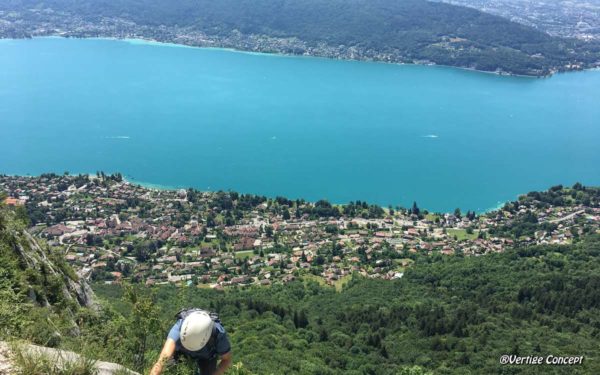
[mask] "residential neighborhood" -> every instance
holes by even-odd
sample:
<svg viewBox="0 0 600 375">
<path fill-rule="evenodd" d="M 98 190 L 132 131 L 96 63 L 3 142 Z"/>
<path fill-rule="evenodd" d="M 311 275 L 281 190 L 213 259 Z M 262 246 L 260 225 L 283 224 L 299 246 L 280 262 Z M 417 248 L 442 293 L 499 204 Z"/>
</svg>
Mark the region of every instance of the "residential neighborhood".
<svg viewBox="0 0 600 375">
<path fill-rule="evenodd" d="M 598 230 L 600 224 L 599 189 L 576 186 L 572 189 L 552 188 L 548 193 L 530 193 L 515 202 L 508 202 L 502 209 L 486 213 L 430 213 L 414 204 L 412 208 L 384 208 L 362 202 L 351 202 L 345 205 L 333 205 L 326 201 L 310 202 L 279 197 L 271 198 L 228 192 L 202 192 L 192 189 L 166 190 L 149 188 L 126 181 L 120 174 L 107 175 L 101 172 L 95 175 L 44 174 L 36 177 L 0 176 L 0 193 L 5 193 L 4 204 L 24 210 L 31 221 L 30 232 L 47 243 L 54 251 L 60 251 L 82 276 L 98 282 L 113 283 L 125 279 L 150 285 L 168 283 L 220 289 L 236 285 L 268 285 L 288 282 L 300 278 L 340 287 L 356 273 L 371 278 L 400 279 L 417 256 L 476 256 L 503 251 L 515 245 L 571 243 L 582 234 Z M 553 194 L 554 205 L 546 202 L 548 194 Z"/>
</svg>

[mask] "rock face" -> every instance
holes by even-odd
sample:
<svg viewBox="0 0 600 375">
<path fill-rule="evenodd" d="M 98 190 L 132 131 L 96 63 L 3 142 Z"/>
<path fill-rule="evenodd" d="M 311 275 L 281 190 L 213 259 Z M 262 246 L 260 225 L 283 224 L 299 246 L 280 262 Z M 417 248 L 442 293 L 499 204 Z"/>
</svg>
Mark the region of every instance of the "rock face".
<svg viewBox="0 0 600 375">
<path fill-rule="evenodd" d="M 0 342 L 0 375 L 9 375 L 13 373 L 13 368 L 10 361 L 10 351 L 8 347 L 4 342 Z"/>
<path fill-rule="evenodd" d="M 1 286 L 8 286 L 7 298 L 12 298 L 9 302 L 4 304 L 3 317 L 10 316 L 10 303 L 19 304 L 29 299 L 36 305 L 50 309 L 61 316 L 68 325 L 68 334 L 77 336 L 80 332 L 75 320 L 75 314 L 80 307 L 99 308 L 92 290 L 82 275 L 77 275 L 58 253 L 54 253 L 42 242 L 35 239 L 25 228 L 25 224 L 17 219 L 15 213 L 5 209 L 0 203 L 0 272 Z M 15 351 L 37 363 L 44 359 L 62 369 L 70 365 L 90 362 L 85 358 L 73 352 L 26 344 L 10 345 L 0 340 L 0 375 L 23 374 L 17 367 L 19 362 L 15 360 Z M 93 372 L 98 375 L 140 375 L 117 364 L 97 361 L 92 363 L 97 371 Z M 19 332 L 12 331 L 5 337 L 19 337 Z M 4 321 L 0 321 L 0 334 L 3 334 Z"/>
<path fill-rule="evenodd" d="M 94 295 L 89 285 L 84 278 L 77 276 L 75 281 L 73 276 L 66 273 L 64 269 L 60 267 L 56 264 L 48 257 L 47 253 L 40 245 L 27 231 L 24 230 L 19 233 L 15 233 L 16 242 L 14 248 L 16 252 L 27 268 L 42 272 L 48 275 L 55 276 L 63 280 L 61 287 L 62 297 L 66 300 L 75 300 L 80 306 L 87 307 L 96 307 Z M 50 303 L 45 297 L 32 295 L 31 296 L 36 298 L 39 303 L 48 306 Z"/>
<path fill-rule="evenodd" d="M 66 324 L 71 327 L 68 332 L 71 335 L 79 335 L 80 331 L 75 321 L 76 312 L 81 307 L 99 309 L 99 305 L 95 301 L 94 293 L 84 278 L 76 274 L 63 258 L 61 254 L 48 248 L 44 243 L 34 238 L 25 228 L 25 223 L 17 218 L 15 213 L 0 205 L 0 259 L 4 268 L 0 281 L 3 287 L 12 289 L 6 293 L 12 300 L 3 304 L 2 312 L 5 318 L 10 316 L 10 303 L 23 303 L 28 299 L 36 305 L 45 308 L 50 308 L 63 319 Z M 10 329 L 14 330 L 13 335 L 19 335 L 14 324 Z M 0 322 L 1 329 L 4 322 Z"/>
<path fill-rule="evenodd" d="M 81 356 L 73 352 L 27 344 L 20 348 L 28 356 L 33 358 L 42 357 L 50 359 L 54 364 L 60 368 L 64 368 L 68 364 L 73 363 L 77 363 L 85 359 Z M 94 365 L 97 375 L 141 375 L 138 373 L 130 370 L 118 364 L 100 361 L 95 361 Z M 0 342 L 0 375 L 11 375 L 16 373 L 15 367 L 11 362 L 11 351 L 8 345 L 4 342 Z"/>
</svg>

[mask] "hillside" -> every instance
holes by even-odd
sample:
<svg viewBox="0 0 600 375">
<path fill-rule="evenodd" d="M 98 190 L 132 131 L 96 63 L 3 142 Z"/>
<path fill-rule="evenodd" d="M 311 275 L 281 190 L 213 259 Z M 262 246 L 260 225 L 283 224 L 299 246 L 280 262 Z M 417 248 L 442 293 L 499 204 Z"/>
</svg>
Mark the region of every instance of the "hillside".
<svg viewBox="0 0 600 375">
<path fill-rule="evenodd" d="M 556 0 L 549 2 L 534 0 L 522 0 L 518 1 L 510 0 L 483 1 L 479 0 L 437 0 L 448 3 L 470 7 L 484 11 L 488 13 L 498 15 L 526 25 L 530 25 L 546 32 L 551 35 L 566 37 L 572 37 L 580 39 L 591 39 L 600 40 L 600 0 Z"/>
<path fill-rule="evenodd" d="M 81 351 L 77 344 L 81 339 L 82 317 L 102 313 L 92 290 L 87 282 L 73 271 L 56 249 L 52 249 L 31 236 L 25 229 L 28 219 L 23 210 L 8 208 L 0 204 L 0 374 L 7 375 L 95 375 L 138 374 L 113 363 L 96 361 L 92 351 L 87 352 L 87 358 L 73 352 L 56 349 L 71 343 L 71 348 Z M 0 202 L 5 198 L 0 194 Z M 32 345 L 30 341 L 41 345 Z"/>
<path fill-rule="evenodd" d="M 201 306 L 217 311 L 229 332 L 236 361 L 241 361 L 248 370 L 258 374 L 406 374 L 414 366 L 420 366 L 421 373 L 430 371 L 434 374 L 594 374 L 600 371 L 597 346 L 600 323 L 597 312 L 600 307 L 599 276 L 600 237 L 592 236 L 576 245 L 528 247 L 480 257 L 450 257 L 418 258 L 402 279 L 394 281 L 371 280 L 357 276 L 339 292 L 306 279 L 267 288 L 230 289 L 224 292 L 203 289 L 162 286 L 139 292 L 154 302 L 153 312 L 163 326 L 150 334 L 148 348 L 158 349 L 174 314 L 180 306 Z M 498 359 L 505 354 L 545 356 L 584 356 L 584 364 L 571 366 L 501 366 Z M 95 285 L 96 293 L 126 316 L 132 305 L 123 302 L 123 291 L 120 286 Z M 107 358 L 117 348 L 107 348 Z"/>
<path fill-rule="evenodd" d="M 59 345 L 61 341 L 61 330 L 77 336 L 79 332 L 75 317 L 81 307 L 95 307 L 94 296 L 87 282 L 76 274 L 57 251 L 41 244 L 25 230 L 27 219 L 26 214 L 20 210 L 15 211 L 0 207 L 0 281 L 0 339 L 17 335 L 40 344 L 54 346 Z"/>
<path fill-rule="evenodd" d="M 139 373 L 131 371 L 117 364 L 108 362 L 90 360 L 73 352 L 34 345 L 21 343 L 15 344 L 10 344 L 0 341 L 0 374 L 5 375 L 140 375 Z"/>
<path fill-rule="evenodd" d="M 420 0 L 348 0 L 226 0 L 220 1 L 198 0 L 180 0 L 167 2 L 155 0 L 45 0 L 10 0 L 0 3 L 0 37 L 26 37 L 38 35 L 137 37 L 192 45 L 231 47 L 243 50 L 324 56 L 328 57 L 414 63 L 434 63 L 488 71 L 541 76 L 557 71 L 592 67 L 600 63 L 600 44 L 553 37 L 529 27 L 469 8 Z"/>
<path fill-rule="evenodd" d="M 298 274 L 296 279 L 267 286 L 229 287 L 224 290 L 168 285 L 150 286 L 100 283 L 93 285 L 101 308 L 88 309 L 90 295 L 84 285 L 63 261 L 59 245 L 51 251 L 23 230 L 29 220 L 22 206 L 0 208 L 0 292 L 0 338 L 7 340 L 22 339 L 77 352 L 89 358 L 120 363 L 140 373 L 148 370 L 158 353 L 176 312 L 184 306 L 199 306 L 218 312 L 230 336 L 236 365 L 231 374 L 466 374 L 470 373 L 553 374 L 586 374 L 599 372 L 597 342 L 600 332 L 600 277 L 600 236 L 585 223 L 594 216 L 575 220 L 581 227 L 571 244 L 559 245 L 518 246 L 500 253 L 474 256 L 416 253 L 409 255 L 413 264 L 396 280 L 372 279 L 354 272 L 343 287 L 335 288 L 319 283 L 313 274 Z M 577 185 L 573 189 L 553 188 L 546 192 L 533 192 L 506 206 L 505 214 L 530 204 L 548 208 L 553 204 L 575 204 L 580 200 L 596 205 L 596 190 Z M 499 365 L 499 358 L 504 354 L 524 356 L 582 356 L 584 363 L 571 366 L 521 366 Z M 514 220 L 504 229 L 519 232 L 539 232 L 546 224 Z M 166 374 L 191 374 L 191 368 L 184 363 Z M 558 220 L 564 223 L 571 219 L 566 216 Z"/>
</svg>

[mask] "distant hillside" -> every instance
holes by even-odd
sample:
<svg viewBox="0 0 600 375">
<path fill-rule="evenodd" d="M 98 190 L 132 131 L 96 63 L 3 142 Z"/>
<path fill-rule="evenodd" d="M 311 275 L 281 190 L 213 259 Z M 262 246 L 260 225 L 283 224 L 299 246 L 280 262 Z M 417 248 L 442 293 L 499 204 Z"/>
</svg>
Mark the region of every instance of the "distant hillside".
<svg viewBox="0 0 600 375">
<path fill-rule="evenodd" d="M 580 39 L 591 39 L 600 40 L 600 0 L 555 0 L 551 1 L 529 0 L 497 0 L 493 1 L 479 0 L 434 0 L 452 4 L 471 7 L 491 14 L 498 15 L 519 23 L 537 28 L 546 32 L 551 35 L 566 37 L 574 37 Z"/>
<path fill-rule="evenodd" d="M 469 8 L 420 0 L 273 0 L 179 0 L 171 1 L 147 0 L 10 0 L 0 3 L 1 16 L 0 35 L 7 37 L 25 37 L 33 35 L 58 34 L 70 36 L 96 36 L 139 37 L 195 45 L 212 45 L 259 51 L 396 62 L 434 63 L 490 71 L 530 75 L 546 75 L 555 71 L 592 67 L 600 62 L 600 44 L 552 37 L 535 29 Z"/>
</svg>

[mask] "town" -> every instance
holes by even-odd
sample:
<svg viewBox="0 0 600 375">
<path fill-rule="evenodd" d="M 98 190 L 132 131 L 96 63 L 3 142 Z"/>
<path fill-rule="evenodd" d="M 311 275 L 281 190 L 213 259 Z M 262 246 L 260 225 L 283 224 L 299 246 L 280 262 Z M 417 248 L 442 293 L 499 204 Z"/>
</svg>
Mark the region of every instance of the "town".
<svg viewBox="0 0 600 375">
<path fill-rule="evenodd" d="M 504 0 L 436 0 L 452 4 L 470 7 L 503 17 L 544 31 L 551 35 L 569 38 L 575 38 L 583 40 L 600 40 L 600 3 L 596 0 L 566 0 L 546 1 L 524 0 L 520 1 Z"/>
<path fill-rule="evenodd" d="M 600 226 L 600 189 L 576 185 L 571 188 L 555 187 L 544 193 L 529 193 L 495 211 L 479 214 L 473 212 L 431 213 L 414 203 L 411 208 L 391 207 L 384 208 L 359 201 L 337 206 L 323 200 L 314 203 L 280 197 L 272 198 L 229 192 L 201 192 L 193 189 L 165 190 L 149 188 L 125 181 L 121 175 L 99 172 L 95 175 L 43 174 L 37 177 L 0 176 L 0 192 L 6 205 L 13 206 L 30 220 L 30 232 L 47 243 L 53 251 L 60 251 L 81 276 L 97 282 L 112 283 L 126 279 L 148 285 L 168 283 L 220 289 L 235 285 L 267 285 L 301 279 L 313 280 L 340 288 L 356 273 L 370 278 L 399 279 L 417 256 L 478 256 L 502 251 L 515 245 L 544 244 L 566 244 L 577 240 L 581 235 L 598 231 Z"/>
</svg>

